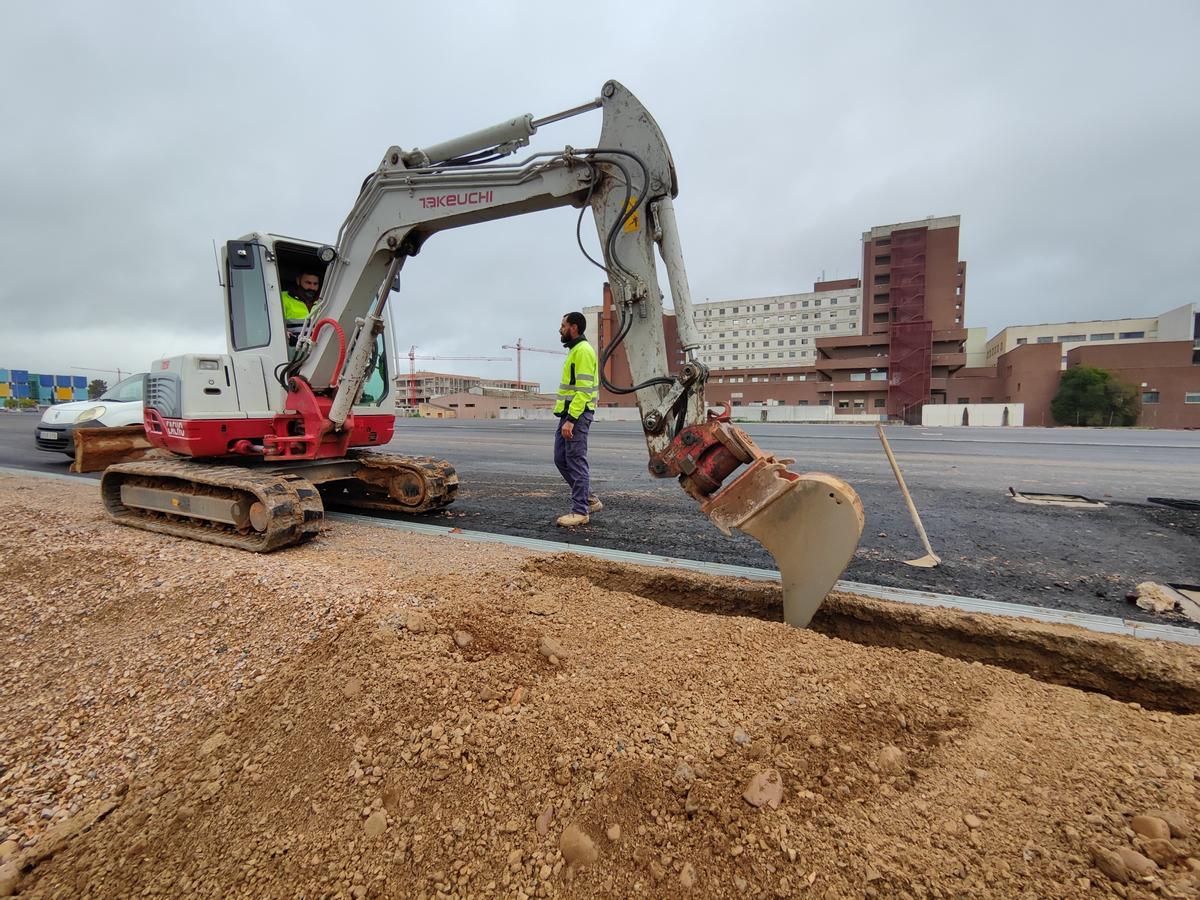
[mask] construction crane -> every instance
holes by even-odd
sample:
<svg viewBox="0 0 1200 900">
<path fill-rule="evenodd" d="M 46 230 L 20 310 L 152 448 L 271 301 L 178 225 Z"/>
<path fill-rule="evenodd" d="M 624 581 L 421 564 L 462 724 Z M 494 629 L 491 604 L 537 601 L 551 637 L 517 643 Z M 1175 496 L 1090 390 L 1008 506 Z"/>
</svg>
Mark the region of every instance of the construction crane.
<svg viewBox="0 0 1200 900">
<path fill-rule="evenodd" d="M 413 344 L 408 353 L 410 365 L 410 376 L 408 384 L 408 404 L 410 408 L 416 408 L 415 363 L 416 359 L 429 360 L 451 360 L 460 361 L 464 360 L 483 361 L 511 361 L 511 357 L 458 356 L 418 355 L 414 352 L 418 349 Z"/>
<path fill-rule="evenodd" d="M 517 355 L 517 382 L 519 386 L 523 386 L 521 356 L 522 352 L 535 352 L 544 353 L 561 356 L 565 356 L 567 352 L 560 350 L 552 350 L 530 347 L 524 344 L 522 339 L 518 338 L 516 344 L 512 345 L 502 345 L 501 349 L 506 349 L 515 350 Z"/>
</svg>

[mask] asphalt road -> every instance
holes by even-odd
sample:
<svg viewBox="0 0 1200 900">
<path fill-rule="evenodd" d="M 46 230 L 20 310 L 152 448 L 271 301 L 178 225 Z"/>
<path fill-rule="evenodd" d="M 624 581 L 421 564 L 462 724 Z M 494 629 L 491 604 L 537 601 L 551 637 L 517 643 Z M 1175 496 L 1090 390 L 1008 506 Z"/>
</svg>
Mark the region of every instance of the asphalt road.
<svg viewBox="0 0 1200 900">
<path fill-rule="evenodd" d="M 1143 580 L 1200 584 L 1200 514 L 1146 504 L 1149 496 L 1200 498 L 1200 432 L 1085 429 L 926 429 L 892 426 L 886 431 L 943 566 L 925 571 L 902 563 L 923 553 L 873 428 L 859 425 L 744 425 L 764 450 L 797 460 L 794 470 L 831 472 L 852 484 L 862 497 L 868 524 L 846 579 L 1114 615 L 1149 618 L 1124 600 L 1125 592 Z M 600 423 L 593 426 L 590 455 L 595 489 L 607 506 L 589 525 L 569 533 L 554 526 L 553 518 L 568 508 L 567 492 L 551 461 L 553 423 L 533 422 L 399 420 L 391 450 L 450 458 L 458 469 L 463 485 L 454 506 L 429 520 L 463 528 L 744 565 L 772 566 L 769 555 L 748 536 L 723 537 L 673 482 L 650 478 L 641 434 L 633 423 Z M 65 473 L 68 459 L 34 449 L 32 439 L 35 415 L 0 414 L 0 465 Z M 1020 490 L 1080 494 L 1106 501 L 1108 508 L 1087 511 L 1016 504 L 1006 493 L 1010 485 Z"/>
</svg>

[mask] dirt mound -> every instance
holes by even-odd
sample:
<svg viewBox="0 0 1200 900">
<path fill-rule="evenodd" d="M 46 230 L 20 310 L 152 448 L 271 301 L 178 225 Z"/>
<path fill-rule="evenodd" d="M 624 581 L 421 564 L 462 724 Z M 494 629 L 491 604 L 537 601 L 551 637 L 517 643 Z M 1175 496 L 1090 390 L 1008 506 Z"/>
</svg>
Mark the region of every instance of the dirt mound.
<svg viewBox="0 0 1200 900">
<path fill-rule="evenodd" d="M 61 734 L 58 754 L 72 759 L 94 728 L 141 727 L 191 699 L 193 715 L 160 720 L 159 752 L 118 781 L 99 779 L 81 807 L 44 828 L 23 818 L 15 829 L 7 798 L 0 884 L 30 896 L 670 896 L 1084 896 L 1108 887 L 1130 896 L 1191 895 L 1197 861 L 1197 721 L 923 650 L 873 647 L 751 616 L 702 613 L 654 598 L 634 570 L 613 566 L 609 576 L 499 549 L 342 526 L 310 547 L 261 558 L 107 526 L 101 519 L 30 518 L 36 505 L 15 501 L 0 481 L 0 512 L 48 540 L 104 541 L 134 585 L 166 566 L 180 589 L 129 601 L 144 614 L 122 619 L 124 662 L 151 698 L 94 710 L 86 728 Z M 93 661 L 117 664 L 80 609 L 112 614 L 99 592 L 113 590 L 98 567 L 70 554 L 47 589 L 48 568 L 5 569 L 20 620 L 5 678 L 3 790 L 22 791 L 45 761 L 36 743 L 7 740 L 42 730 L 46 705 L 69 704 L 70 687 L 49 679 L 58 665 L 72 678 Z M 232 639 L 253 659 L 275 650 L 232 690 L 227 678 L 205 681 L 211 652 L 169 653 L 146 639 L 156 629 L 174 652 L 197 617 L 214 619 L 195 647 Z M 14 693 L 11 673 L 24 665 L 44 674 L 37 697 Z M 58 630 L 61 662 L 25 654 Z M 32 619 L 54 590 L 56 614 L 68 627 Z M 94 765 L 109 765 L 121 744 L 92 746 Z M 993 626 L 997 642 L 1028 627 L 1016 621 Z M 722 581 L 705 581 L 714 598 Z"/>
</svg>

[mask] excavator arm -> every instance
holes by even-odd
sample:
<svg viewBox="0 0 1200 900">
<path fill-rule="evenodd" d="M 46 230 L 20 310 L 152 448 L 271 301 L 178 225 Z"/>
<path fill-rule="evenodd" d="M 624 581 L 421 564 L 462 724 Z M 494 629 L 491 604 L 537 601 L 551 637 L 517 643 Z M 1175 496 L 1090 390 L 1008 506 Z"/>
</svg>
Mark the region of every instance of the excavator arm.
<svg viewBox="0 0 1200 900">
<path fill-rule="evenodd" d="M 608 81 L 595 101 L 539 120 L 527 115 L 435 146 L 407 151 L 391 146 L 376 171 L 368 177 L 332 248 L 321 303 L 310 318 L 286 375 L 333 397 L 328 416 L 332 429 L 343 427 L 361 393 L 375 339 L 385 326 L 385 307 L 402 267 L 435 232 L 558 207 L 591 208 L 603 258 L 591 261 L 605 271 L 619 325 L 600 349 L 602 385 L 612 393 L 635 395 L 654 477 L 674 477 L 726 535 L 736 528 L 756 537 L 774 557 L 783 577 L 786 621 L 805 626 L 854 553 L 863 525 L 862 506 L 852 488 L 838 478 L 817 473 L 797 475 L 729 422 L 729 412 L 709 413 L 703 397 L 708 372 L 697 352 L 700 347 L 673 204 L 679 188 L 669 148 L 654 119 L 632 93 L 615 81 Z M 593 147 L 532 154 L 520 162 L 501 162 L 542 126 L 597 108 L 604 114 L 599 142 Z M 663 327 L 663 293 L 657 277 L 656 256 L 664 262 L 685 362 L 677 372 L 670 371 Z M 348 338 L 344 356 L 331 328 L 314 337 L 311 324 L 322 318 L 333 319 Z M 628 385 L 613 383 L 611 359 L 622 347 L 632 380 Z"/>
</svg>

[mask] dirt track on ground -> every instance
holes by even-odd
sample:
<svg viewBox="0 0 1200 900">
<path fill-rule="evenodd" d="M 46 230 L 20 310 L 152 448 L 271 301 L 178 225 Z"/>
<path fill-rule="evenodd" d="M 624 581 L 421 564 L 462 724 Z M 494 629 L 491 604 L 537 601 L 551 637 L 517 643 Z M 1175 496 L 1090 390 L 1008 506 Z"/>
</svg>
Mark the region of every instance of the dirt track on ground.
<svg viewBox="0 0 1200 900">
<path fill-rule="evenodd" d="M 308 546 L 261 557 L 116 527 L 103 519 L 93 485 L 0 477 L 3 654 L 0 687 L 0 888 L 31 896 L 678 896 L 986 896 L 1195 895 L 1200 864 L 1200 724 L 1190 712 L 1200 708 L 1200 651 L 1015 621 L 908 609 L 848 596 L 831 597 L 813 631 L 795 631 L 777 621 L 778 595 L 763 585 L 545 556 L 340 523 Z"/>
</svg>

